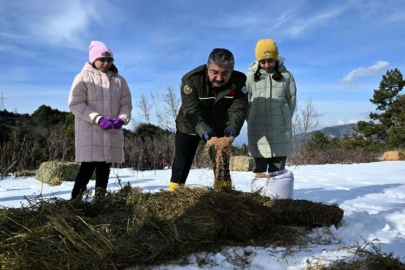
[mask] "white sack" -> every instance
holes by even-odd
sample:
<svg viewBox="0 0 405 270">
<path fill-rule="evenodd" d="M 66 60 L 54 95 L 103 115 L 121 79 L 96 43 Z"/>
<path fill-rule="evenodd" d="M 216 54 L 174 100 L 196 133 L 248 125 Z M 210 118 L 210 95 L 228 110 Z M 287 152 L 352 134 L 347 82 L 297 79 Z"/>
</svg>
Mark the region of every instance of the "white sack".
<svg viewBox="0 0 405 270">
<path fill-rule="evenodd" d="M 275 173 L 270 173 L 271 177 L 269 178 L 259 178 L 255 177 L 252 181 L 251 187 L 251 191 L 254 192 L 258 191 L 262 196 L 267 196 L 273 199 L 293 199 L 294 180 L 294 176 L 292 172 L 288 170 L 283 170 Z"/>
</svg>

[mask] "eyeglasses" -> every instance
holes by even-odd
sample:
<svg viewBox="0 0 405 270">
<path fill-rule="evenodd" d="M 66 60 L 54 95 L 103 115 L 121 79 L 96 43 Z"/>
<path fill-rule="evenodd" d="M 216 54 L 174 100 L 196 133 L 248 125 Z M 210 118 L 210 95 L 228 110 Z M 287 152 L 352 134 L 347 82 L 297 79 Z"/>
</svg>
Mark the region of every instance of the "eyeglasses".
<svg viewBox="0 0 405 270">
<path fill-rule="evenodd" d="M 98 58 L 97 60 L 101 62 L 104 62 L 111 63 L 115 60 L 112 58 Z"/>
<path fill-rule="evenodd" d="M 218 77 L 220 76 L 226 78 L 230 77 L 230 76 L 232 72 L 230 71 L 219 72 L 217 71 L 208 70 L 208 73 L 210 73 L 210 75 L 214 77 Z"/>
</svg>

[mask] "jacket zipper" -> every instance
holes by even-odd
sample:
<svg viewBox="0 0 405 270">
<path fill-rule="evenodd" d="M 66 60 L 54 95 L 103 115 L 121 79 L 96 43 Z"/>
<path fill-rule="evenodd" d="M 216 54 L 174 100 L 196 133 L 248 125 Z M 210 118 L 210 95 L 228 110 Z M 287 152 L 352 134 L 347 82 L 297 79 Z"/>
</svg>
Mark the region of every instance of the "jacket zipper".
<svg viewBox="0 0 405 270">
<path fill-rule="evenodd" d="M 269 105 L 271 105 L 272 91 L 272 87 L 271 74 L 268 74 L 268 76 L 270 84 L 269 102 Z M 270 121 L 269 122 L 271 126 L 272 124 L 272 123 L 271 114 L 269 118 L 268 113 L 267 106 L 268 102 L 265 102 L 265 107 L 266 119 L 268 116 Z M 268 134 L 268 126 L 266 123 L 266 134 Z"/>
</svg>

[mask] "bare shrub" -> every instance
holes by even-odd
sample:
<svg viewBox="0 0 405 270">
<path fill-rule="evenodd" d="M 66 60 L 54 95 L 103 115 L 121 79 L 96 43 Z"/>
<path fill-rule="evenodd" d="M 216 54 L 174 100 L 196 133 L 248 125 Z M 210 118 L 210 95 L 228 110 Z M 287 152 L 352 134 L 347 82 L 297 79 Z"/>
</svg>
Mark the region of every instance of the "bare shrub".
<svg viewBox="0 0 405 270">
<path fill-rule="evenodd" d="M 158 124 L 163 128 L 171 131 L 175 133 L 176 125 L 175 121 L 180 107 L 180 98 L 176 94 L 174 88 L 170 86 L 168 86 L 163 96 L 163 100 L 159 100 L 159 94 L 151 93 L 151 97 L 153 101 L 155 108 L 156 116 Z M 160 109 L 160 102 L 164 103 L 163 104 L 163 113 Z"/>
<path fill-rule="evenodd" d="M 170 167 L 174 156 L 174 134 L 170 134 L 168 135 L 164 135 L 157 137 L 147 137 L 143 139 L 137 136 L 126 138 L 125 145 L 125 151 L 126 161 L 124 165 L 132 168 L 138 170 L 146 170 L 163 169 L 166 167 Z"/>
<path fill-rule="evenodd" d="M 331 148 L 320 150 L 310 150 L 306 148 L 288 157 L 288 161 L 291 165 L 324 164 L 341 164 L 364 163 L 375 162 L 379 161 L 380 154 L 378 153 L 353 149 L 339 148 Z"/>
<path fill-rule="evenodd" d="M 141 94 L 141 98 L 137 103 L 138 110 L 140 114 L 141 118 L 143 118 L 144 119 L 146 123 L 150 123 L 150 114 L 152 106 L 144 94 Z"/>
<path fill-rule="evenodd" d="M 314 130 L 318 126 L 320 114 L 317 111 L 313 104 L 311 99 L 308 99 L 306 103 L 302 107 L 297 105 L 297 108 L 293 118 L 292 124 L 292 128 L 294 141 L 294 147 L 295 151 L 301 151 L 305 146 L 305 134 Z"/>
<path fill-rule="evenodd" d="M 29 170 L 35 170 L 40 163 L 40 160 L 37 159 L 41 152 L 38 143 L 27 135 L 20 137 L 18 133 L 14 132 L 11 140 L 5 143 L 0 144 L 0 176 L 1 178 L 5 177 L 8 173 L 13 173 L 18 171 Z"/>
<path fill-rule="evenodd" d="M 48 156 L 49 161 L 74 161 L 75 159 L 75 150 L 74 139 L 73 139 L 58 131 L 52 131 L 49 136 L 47 140 L 48 152 L 49 158 Z"/>
<path fill-rule="evenodd" d="M 136 170 L 157 170 L 171 167 L 173 161 L 175 148 L 174 149 L 175 139 L 175 134 L 167 134 L 157 137 L 147 137 L 143 139 L 137 136 L 129 137 L 125 138 L 125 158 L 126 160 L 123 166 L 132 168 Z M 204 152 L 205 144 L 201 141 L 197 149 L 193 164 L 193 168 L 209 168 L 213 166 L 209 158 Z"/>
</svg>

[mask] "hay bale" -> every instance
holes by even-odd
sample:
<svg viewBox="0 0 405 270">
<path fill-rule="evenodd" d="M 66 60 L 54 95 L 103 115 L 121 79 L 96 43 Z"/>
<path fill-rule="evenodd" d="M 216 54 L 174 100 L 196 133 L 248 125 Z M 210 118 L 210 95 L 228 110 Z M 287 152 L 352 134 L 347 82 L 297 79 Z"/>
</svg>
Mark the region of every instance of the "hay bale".
<svg viewBox="0 0 405 270">
<path fill-rule="evenodd" d="M 75 181 L 75 179 L 79 170 L 80 164 L 73 162 L 61 162 L 51 161 L 49 162 L 45 162 L 41 164 L 39 168 L 35 177 L 38 181 L 52 185 L 60 185 L 62 181 Z"/>
<path fill-rule="evenodd" d="M 60 185 L 63 181 L 67 181 L 74 182 L 79 171 L 80 164 L 75 162 L 63 162 L 52 161 L 48 162 L 42 162 L 35 176 L 36 179 L 44 183 L 55 186 Z M 95 181 L 96 177 L 94 172 L 90 179 Z"/>
<path fill-rule="evenodd" d="M 245 156 L 233 156 L 235 157 L 231 157 L 230 164 L 230 170 L 233 171 L 252 171 L 254 163 L 254 159 L 253 157 Z"/>
<path fill-rule="evenodd" d="M 405 160 L 405 151 L 401 150 L 397 151 L 388 151 L 383 154 L 383 157 L 384 161 L 392 161 Z"/>
</svg>

